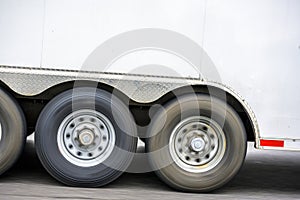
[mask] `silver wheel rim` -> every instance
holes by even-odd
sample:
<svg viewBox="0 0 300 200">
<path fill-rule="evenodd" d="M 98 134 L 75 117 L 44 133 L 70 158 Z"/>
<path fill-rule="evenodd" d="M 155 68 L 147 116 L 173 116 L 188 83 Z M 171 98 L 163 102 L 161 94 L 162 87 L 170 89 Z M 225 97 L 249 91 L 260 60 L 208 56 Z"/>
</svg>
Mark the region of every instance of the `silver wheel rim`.
<svg viewBox="0 0 300 200">
<path fill-rule="evenodd" d="M 181 168 L 186 171 L 197 173 L 205 172 L 210 170 L 214 168 L 222 159 L 224 155 L 226 148 L 226 138 L 224 133 L 221 127 L 213 120 L 206 117 L 200 116 L 194 116 L 183 120 L 175 127 L 171 134 L 169 145 L 169 150 L 172 158 L 175 163 Z"/>
<path fill-rule="evenodd" d="M 99 112 L 95 111 L 96 110 L 83 109 L 74 112 L 68 115 L 62 122 L 59 127 L 57 137 L 57 142 L 59 150 L 63 157 L 73 164 L 78 166 L 85 167 L 90 167 L 95 166 L 105 161 L 109 157 L 112 152 L 114 148 L 115 142 L 115 131 L 112 124 L 108 118 Z"/>
</svg>

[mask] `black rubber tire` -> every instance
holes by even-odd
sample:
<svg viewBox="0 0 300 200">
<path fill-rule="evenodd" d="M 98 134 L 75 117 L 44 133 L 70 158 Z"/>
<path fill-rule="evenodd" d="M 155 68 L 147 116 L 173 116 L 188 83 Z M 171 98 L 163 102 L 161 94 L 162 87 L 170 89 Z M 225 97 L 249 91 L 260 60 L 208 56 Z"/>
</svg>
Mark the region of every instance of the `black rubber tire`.
<svg viewBox="0 0 300 200">
<path fill-rule="evenodd" d="M 25 142 L 26 136 L 26 123 L 24 115 L 22 110 L 14 98 L 1 88 L 0 89 L 0 115 L 1 131 L 2 133 L 0 143 L 0 175 L 2 174 L 12 167 L 15 162 L 17 161 L 23 150 Z"/>
<path fill-rule="evenodd" d="M 243 163 L 245 156 L 247 146 L 245 128 L 238 114 L 233 108 L 222 101 L 203 94 L 195 94 L 193 95 L 187 95 L 179 97 L 179 101 L 173 100 L 165 105 L 163 110 L 160 111 L 155 115 L 154 120 L 148 132 L 149 137 L 146 141 L 146 150 L 149 154 L 149 161 L 159 178 L 173 188 L 178 190 L 190 192 L 206 192 L 214 190 L 221 187 L 230 180 L 237 174 Z M 226 140 L 226 149 L 224 155 L 219 163 L 213 168 L 204 172 L 196 173 L 187 171 L 181 168 L 175 163 L 170 154 L 169 146 L 170 135 L 177 124 L 183 119 L 193 116 L 199 116 L 199 112 L 201 116 L 207 117 L 218 123 L 222 127 Z M 165 121 L 163 125 L 161 123 Z"/>
<path fill-rule="evenodd" d="M 57 96 L 48 103 L 39 116 L 36 128 L 35 141 L 38 157 L 45 168 L 54 178 L 63 183 L 70 186 L 91 187 L 99 187 L 108 184 L 116 179 L 127 169 L 133 158 L 133 154 L 136 150 L 137 143 L 136 128 L 133 118 L 126 105 L 118 99 L 108 92 L 100 89 L 84 87 L 66 91 Z M 66 160 L 60 152 L 57 143 L 57 135 L 60 124 L 64 118 L 72 112 L 81 109 L 94 109 L 104 115 L 110 120 L 114 127 L 116 136 L 115 146 L 112 152 L 105 162 L 91 167 L 85 167 L 77 166 Z M 114 114 L 119 113 L 118 116 Z"/>
</svg>

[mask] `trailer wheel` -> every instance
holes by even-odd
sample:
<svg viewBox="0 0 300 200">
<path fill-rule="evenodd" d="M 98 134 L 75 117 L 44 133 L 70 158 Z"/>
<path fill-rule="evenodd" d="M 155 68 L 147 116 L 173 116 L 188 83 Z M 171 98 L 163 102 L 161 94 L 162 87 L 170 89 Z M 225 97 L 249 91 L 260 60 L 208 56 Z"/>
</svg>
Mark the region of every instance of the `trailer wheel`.
<svg viewBox="0 0 300 200">
<path fill-rule="evenodd" d="M 186 95 L 170 102 L 160 111 L 155 115 L 153 124 L 149 129 L 149 136 L 146 147 L 149 154 L 150 163 L 160 178 L 170 186 L 176 189 L 184 191 L 201 192 L 207 192 L 221 187 L 236 175 L 243 163 L 246 151 L 246 133 L 241 119 L 233 108 L 222 101 L 207 95 L 199 94 L 195 95 Z"/>
<path fill-rule="evenodd" d="M 111 94 L 101 89 L 85 88 L 76 88 L 62 93 L 49 102 L 41 113 L 37 122 L 35 142 L 36 142 L 37 153 L 43 165 L 50 174 L 59 181 L 67 185 L 73 186 L 94 187 L 102 186 L 111 182 L 120 176 L 127 168 L 131 162 L 137 145 L 136 132 L 136 127 L 132 116 L 125 104 Z"/>
<path fill-rule="evenodd" d="M 6 92 L 0 88 L 0 175 L 6 171 L 16 162 L 20 155 L 23 149 L 25 141 L 25 135 L 26 125 L 25 118 L 23 112 L 16 101 Z"/>
</svg>

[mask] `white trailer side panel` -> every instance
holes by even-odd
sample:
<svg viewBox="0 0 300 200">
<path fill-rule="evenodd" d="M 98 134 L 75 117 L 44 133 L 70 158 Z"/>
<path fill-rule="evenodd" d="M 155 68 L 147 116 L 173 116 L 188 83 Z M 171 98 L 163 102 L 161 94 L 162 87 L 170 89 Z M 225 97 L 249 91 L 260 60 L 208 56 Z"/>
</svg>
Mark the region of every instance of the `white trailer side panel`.
<svg viewBox="0 0 300 200">
<path fill-rule="evenodd" d="M 298 75 L 300 74 L 300 1 L 294 0 L 287 1 L 257 0 L 242 1 L 236 0 L 223 1 L 221 0 L 208 0 L 205 33 L 204 48 L 212 59 L 217 67 L 224 83 L 234 88 L 247 100 L 252 107 L 257 117 L 260 128 L 261 137 L 282 138 L 300 138 L 299 128 L 300 130 L 300 83 Z"/>
<path fill-rule="evenodd" d="M 300 2 L 296 0 L 248 0 L 244 1 L 232 0 L 226 1 L 216 0 L 118 0 L 3 0 L 0 3 L 0 65 L 5 65 L 39 67 L 55 69 L 80 69 L 85 60 L 98 46 L 111 37 L 127 31 L 144 28 L 161 28 L 177 32 L 187 36 L 202 46 L 214 63 L 218 70 L 223 82 L 238 91 L 253 108 L 259 122 L 261 137 L 280 138 L 299 138 L 300 109 L 299 104 L 300 100 L 298 75 L 300 71 Z M 137 54 L 129 55 L 111 68 L 109 72 L 129 72 L 137 66 L 148 64 L 162 64 L 173 67 L 180 74 L 184 76 L 199 77 L 196 71 L 175 57 L 163 54 L 158 55 L 154 52 L 140 52 Z M 168 75 L 159 70 L 153 70 L 148 73 L 155 75 Z"/>
<path fill-rule="evenodd" d="M 203 29 L 204 25 L 205 0 L 192 0 L 188 2 L 180 0 L 125 0 L 109 0 L 46 0 L 45 30 L 42 66 L 48 68 L 71 69 L 80 69 L 89 55 L 101 44 L 112 37 L 119 34 L 137 29 L 148 28 L 155 28 L 166 29 L 180 33 L 196 41 L 197 43 L 202 44 Z M 161 53 L 140 51 L 135 54 L 128 56 L 106 71 L 113 72 L 131 72 L 136 66 L 148 64 L 163 64 L 171 66 L 183 76 L 198 77 L 197 71 L 190 67 L 183 67 L 184 62 L 175 57 Z M 152 70 L 149 74 L 156 75 L 169 75 L 167 74 L 161 74 L 161 71 Z M 139 73 L 145 73 L 144 71 Z"/>
<path fill-rule="evenodd" d="M 27 66 L 36 67 L 40 67 L 41 62 L 42 48 L 43 31 L 44 11 L 44 0 L 1 0 L 0 5 L 0 61 L 1 65 Z"/>
</svg>

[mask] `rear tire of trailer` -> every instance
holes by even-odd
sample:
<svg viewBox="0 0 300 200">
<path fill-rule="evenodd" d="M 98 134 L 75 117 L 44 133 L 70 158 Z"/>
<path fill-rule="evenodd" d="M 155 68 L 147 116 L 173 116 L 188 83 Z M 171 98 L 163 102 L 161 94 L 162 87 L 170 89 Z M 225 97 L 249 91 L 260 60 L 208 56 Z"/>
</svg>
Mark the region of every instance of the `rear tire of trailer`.
<svg viewBox="0 0 300 200">
<path fill-rule="evenodd" d="M 2 174 L 12 167 L 13 165 L 18 159 L 23 149 L 25 142 L 26 137 L 25 136 L 26 125 L 25 118 L 23 112 L 19 106 L 15 99 L 6 92 L 0 88 L 0 123 L 1 127 L 0 134 L 0 175 Z"/>
<path fill-rule="evenodd" d="M 245 157 L 247 146 L 245 128 L 238 114 L 232 107 L 220 100 L 203 94 L 181 96 L 178 100 L 174 100 L 170 102 L 160 111 L 155 116 L 151 127 L 149 128 L 146 148 L 148 153 L 150 162 L 157 175 L 167 184 L 177 190 L 192 192 L 207 192 L 221 187 L 235 176 L 241 167 Z"/>
<path fill-rule="evenodd" d="M 125 104 L 108 92 L 100 89 L 90 88 L 78 88 L 64 92 L 56 97 L 47 104 L 40 115 L 37 123 L 35 139 L 36 143 L 37 153 L 44 167 L 54 178 L 63 183 L 70 186 L 97 187 L 105 185 L 117 179 L 127 168 L 131 162 L 137 145 L 136 131 L 136 127 L 132 116 Z"/>
</svg>

